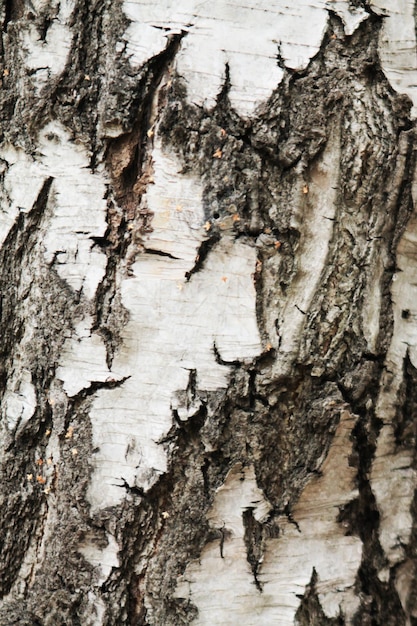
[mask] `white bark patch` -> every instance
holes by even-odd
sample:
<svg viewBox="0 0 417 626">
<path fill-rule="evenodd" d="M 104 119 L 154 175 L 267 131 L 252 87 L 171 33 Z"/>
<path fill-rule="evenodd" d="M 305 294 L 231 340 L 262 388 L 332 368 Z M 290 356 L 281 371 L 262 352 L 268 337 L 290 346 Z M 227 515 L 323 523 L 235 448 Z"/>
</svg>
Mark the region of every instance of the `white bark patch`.
<svg viewBox="0 0 417 626">
<path fill-rule="evenodd" d="M 325 7 L 337 13 L 342 20 L 344 25 L 344 30 L 347 36 L 352 35 L 361 23 L 363 21 L 370 15 L 365 11 L 363 7 L 354 7 L 349 0 L 328 0 Z"/>
<path fill-rule="evenodd" d="M 146 195 L 148 207 L 154 214 L 152 221 L 153 234 L 145 242 L 145 247 L 170 254 L 184 262 L 177 269 L 179 280 L 183 282 L 185 272 L 193 265 L 196 255 L 196 250 L 204 238 L 201 226 L 204 219 L 204 214 L 202 208 L 202 189 L 200 184 L 194 176 L 180 175 L 182 165 L 174 155 L 163 150 L 159 136 L 157 135 L 152 155 L 154 171 L 153 183 L 148 186 Z"/>
<path fill-rule="evenodd" d="M 247 467 L 237 464 L 228 474 L 224 483 L 217 491 L 214 503 L 207 516 L 211 527 L 231 531 L 234 537 L 243 539 L 244 534 L 244 530 L 242 522 L 242 511 L 248 508 L 253 509 L 254 518 L 260 522 L 265 521 L 272 507 L 256 484 L 256 478 L 253 466 Z"/>
<path fill-rule="evenodd" d="M 376 498 L 378 508 L 381 514 L 379 532 L 380 543 L 391 566 L 403 561 L 405 553 L 404 549 L 410 539 L 413 519 L 410 509 L 414 496 L 416 485 L 416 472 L 411 466 L 413 455 L 411 450 L 397 450 L 392 425 L 388 423 L 383 426 L 379 435 L 377 448 L 371 474 L 371 486 Z"/>
<path fill-rule="evenodd" d="M 16 149 L 10 145 L 6 145 L 2 149 L 0 153 L 2 172 L 4 172 L 4 195 L 1 199 L 0 210 L 0 246 L 4 242 L 17 217 L 20 212 L 26 213 L 30 211 L 40 191 L 44 181 L 44 177 L 40 170 L 38 163 L 32 159 L 22 150 Z"/>
<path fill-rule="evenodd" d="M 414 8 L 415 0 L 398 0 L 394 2 L 390 0 L 373 0 L 370 7 L 378 14 L 385 16 L 379 42 L 379 52 L 383 70 L 394 89 L 401 93 L 406 93 L 414 103 L 412 113 L 415 118 L 417 114 L 417 53 Z"/>
<path fill-rule="evenodd" d="M 36 88 L 40 88 L 52 77 L 63 71 L 65 67 L 72 40 L 71 30 L 67 24 L 75 4 L 73 0 L 66 0 L 62 1 L 52 0 L 50 4 L 50 10 L 57 8 L 57 13 L 47 30 L 44 41 L 40 37 L 40 33 L 30 20 L 26 20 L 27 28 L 22 28 L 20 32 L 21 42 L 21 57 L 26 66 L 31 72 L 33 82 Z M 29 5 L 29 10 L 33 10 L 36 15 L 46 3 L 42 1 L 33 0 Z"/>
<path fill-rule="evenodd" d="M 331 447 L 321 469 L 322 475 L 308 484 L 293 511 L 293 523 L 283 516 L 279 521 L 281 533 L 280 538 L 267 540 L 264 560 L 258 577 L 263 587 L 262 594 L 256 590 L 247 560 L 243 539 L 242 510 L 247 507 L 255 508 L 257 517 L 261 522 L 268 513 L 268 505 L 256 486 L 255 477 L 248 469 L 243 477 L 234 472 L 232 482 L 229 476 L 217 495 L 213 507 L 208 516 L 211 525 L 230 534 L 225 536 L 222 559 L 218 542 L 207 545 L 198 561 L 189 565 L 177 589 L 177 595 L 188 598 L 197 606 L 199 613 L 196 623 L 200 626 L 215 624 L 251 626 L 256 623 L 277 624 L 281 626 L 293 626 L 299 600 L 311 578 L 313 566 L 318 574 L 317 588 L 322 606 L 328 616 L 336 617 L 341 607 L 349 625 L 358 605 L 353 588 L 357 571 L 361 561 L 362 543 L 357 537 L 345 536 L 345 530 L 336 520 L 340 508 L 359 494 L 354 486 L 356 470 L 348 465 L 352 448 L 350 438 L 356 418 L 344 410 Z"/>
<path fill-rule="evenodd" d="M 105 382 L 110 376 L 110 371 L 106 364 L 106 350 L 102 338 L 97 334 L 91 332 L 92 318 L 85 318 L 75 327 L 73 335 L 65 343 L 61 355 L 60 361 L 61 365 L 57 368 L 57 378 L 63 381 L 63 387 L 67 395 L 71 397 L 75 395 L 84 388 L 88 387 L 93 381 Z"/>
<path fill-rule="evenodd" d="M 96 593 L 90 590 L 87 595 L 88 600 L 91 608 L 91 611 L 87 617 L 86 626 L 103 626 L 106 612 L 106 606 L 102 598 Z"/>
<path fill-rule="evenodd" d="M 394 325 L 393 334 L 387 356 L 376 413 L 383 422 L 383 426 L 379 435 L 371 475 L 371 484 L 381 516 L 380 523 L 380 542 L 392 566 L 404 559 L 404 548 L 409 542 L 412 526 L 412 517 L 410 508 L 413 501 L 417 478 L 413 463 L 413 450 L 396 446 L 392 421 L 398 408 L 397 396 L 403 377 L 403 365 L 407 350 L 413 366 L 417 368 L 417 339 L 415 330 L 417 321 L 417 260 L 415 252 L 417 244 L 417 210 L 415 210 L 398 245 L 396 262 L 399 271 L 394 276 L 392 286 L 392 294 Z M 417 184 L 415 176 L 413 187 L 414 206 L 417 206 Z"/>
<path fill-rule="evenodd" d="M 191 563 L 180 581 L 176 593 L 176 597 L 189 597 L 192 603 L 198 607 L 199 613 L 194 623 L 199 626 L 209 626 L 213 624 L 251 626 L 264 618 L 265 607 L 262 595 L 256 590 L 249 564 L 247 560 L 242 515 L 245 509 L 253 509 L 255 520 L 264 521 L 272 507 L 257 486 L 253 467 L 243 468 L 237 464 L 229 473 L 223 486 L 218 490 L 212 507 L 208 514 L 208 519 L 211 527 L 218 530 L 224 539 L 208 544 L 202 553 L 199 560 Z"/>
<path fill-rule="evenodd" d="M 177 60 L 177 69 L 186 81 L 189 100 L 198 105 L 213 106 L 225 77 L 225 65 L 229 62 L 231 78 L 230 100 L 233 106 L 242 115 L 251 116 L 259 104 L 266 100 L 282 79 L 283 71 L 277 64 L 277 55 L 279 51 L 286 67 L 298 70 L 305 69 L 312 58 L 319 50 L 327 24 L 328 10 L 334 11 L 342 20 L 346 34 L 350 36 L 369 15 L 362 7 L 354 7 L 346 0 L 300 0 L 296 3 L 289 3 L 285 0 L 264 1 L 260 0 L 202 3 L 197 0 L 188 0 L 179 4 L 164 0 L 155 3 L 148 0 L 124 0 L 124 10 L 131 23 L 125 34 L 128 53 L 133 67 L 141 66 L 152 56 L 163 50 L 169 34 L 186 32 Z M 413 101 L 413 115 L 417 115 L 417 53 L 414 11 L 414 0 L 372 0 L 371 9 L 384 17 L 379 44 L 379 51 L 383 70 L 394 89 L 400 93 L 406 93 Z"/>
<path fill-rule="evenodd" d="M 5 197 L 1 199 L 0 243 L 3 243 L 20 212 L 28 213 L 32 209 L 44 181 L 49 177 L 54 177 L 48 208 L 51 214 L 49 226 L 42 242 L 45 248 L 45 261 L 50 264 L 54 263 L 58 273 L 74 290 L 81 291 L 85 297 L 92 298 L 104 274 L 106 263 L 106 257 L 94 244 L 92 237 L 102 237 L 106 229 L 105 179 L 102 173 L 93 173 L 89 167 L 89 156 L 83 147 L 72 142 L 69 134 L 59 122 L 51 122 L 40 133 L 38 148 L 33 159 L 8 145 L 3 149 L 0 156 L 5 162 Z"/>
<path fill-rule="evenodd" d="M 417 617 L 417 610 L 410 605 L 409 599 L 411 594 L 414 594 L 414 583 L 416 571 L 415 563 L 410 559 L 398 566 L 395 575 L 395 586 L 401 603 L 405 611 L 410 612 L 410 615 L 415 618 Z M 412 626 L 411 620 L 408 616 L 405 622 L 405 626 Z"/>
<path fill-rule="evenodd" d="M 94 445 L 100 449 L 95 455 L 89 498 L 94 508 L 116 505 L 124 496 L 121 480 L 148 489 L 166 468 L 166 454 L 158 442 L 172 426 L 172 407 L 177 401 L 177 392 L 187 388 L 190 370 L 197 370 L 197 390 L 214 391 L 228 386 L 230 368 L 215 361 L 214 343 L 224 360 L 252 359 L 262 351 L 256 320 L 253 275 L 257 255 L 254 248 L 225 236 L 209 254 L 203 269 L 186 281 L 185 274 L 192 269 L 198 246 L 206 236 L 201 196 L 203 191 L 197 178 L 179 175 L 181 165 L 174 155 L 163 152 L 157 142 L 154 154 L 154 183 L 147 195 L 147 206 L 154 215 L 154 232 L 144 240 L 145 249 L 170 253 L 171 257 L 142 253 L 132 267 L 133 276 L 122 280 L 122 302 L 129 312 L 130 318 L 123 335 L 123 345 L 115 356 L 112 371 L 115 378 L 130 377 L 120 388 L 99 391 L 91 409 Z"/>
<path fill-rule="evenodd" d="M 71 141 L 68 133 L 57 123 L 51 122 L 41 133 L 39 146 L 41 169 L 50 176 L 54 177 L 53 189 L 55 198 L 54 213 L 44 241 L 45 250 L 45 260 L 50 264 L 55 258 L 55 265 L 59 275 L 75 290 L 81 291 L 85 297 L 92 298 L 95 294 L 98 285 L 104 275 L 106 263 L 106 257 L 94 244 L 92 237 L 100 237 L 104 235 L 106 228 L 105 178 L 101 173 L 93 173 L 89 167 L 89 156 L 85 150 Z"/>
<path fill-rule="evenodd" d="M 94 566 L 95 570 L 94 575 L 94 586 L 99 587 L 106 581 L 111 572 L 113 567 L 115 568 L 119 567 L 119 561 L 118 557 L 119 547 L 114 537 L 107 532 L 107 537 L 108 545 L 104 548 L 99 547 L 87 538 L 78 548 L 78 550 L 90 564 Z"/>
<path fill-rule="evenodd" d="M 368 283 L 368 287 L 364 292 L 362 314 L 362 327 L 364 338 L 366 339 L 369 353 L 374 353 L 378 351 L 379 324 L 381 312 L 381 305 L 382 299 L 381 286 L 387 259 L 384 251 L 376 244 L 374 253 L 371 260 L 372 275 Z"/>
<path fill-rule="evenodd" d="M 9 431 L 12 432 L 16 430 L 23 429 L 33 415 L 37 405 L 36 392 L 31 379 L 31 372 L 22 369 L 18 380 L 14 380 L 15 376 L 10 378 L 4 396 L 2 404 L 2 421 L 6 423 Z"/>
<path fill-rule="evenodd" d="M 227 2 L 201 2 L 194 0 L 178 3 L 162 0 L 156 3 L 148 0 L 124 0 L 124 10 L 131 23 L 125 34 L 127 49 L 132 65 L 136 67 L 141 65 L 164 48 L 168 34 L 186 32 L 181 49 L 177 57 L 177 71 L 185 78 L 189 98 L 193 103 L 213 107 L 224 79 L 226 62 L 230 65 L 231 84 L 230 99 L 232 104 L 241 115 L 250 116 L 259 104 L 266 100 L 282 79 L 284 71 L 276 64 L 279 50 L 287 67 L 299 70 L 304 69 L 319 49 L 327 24 L 328 8 L 340 14 L 345 26 L 346 33 L 351 34 L 368 14 L 362 9 L 351 8 L 346 0 L 300 0 L 296 3 L 289 3 L 285 0 L 250 0 L 244 3 L 234 0 Z"/>
</svg>

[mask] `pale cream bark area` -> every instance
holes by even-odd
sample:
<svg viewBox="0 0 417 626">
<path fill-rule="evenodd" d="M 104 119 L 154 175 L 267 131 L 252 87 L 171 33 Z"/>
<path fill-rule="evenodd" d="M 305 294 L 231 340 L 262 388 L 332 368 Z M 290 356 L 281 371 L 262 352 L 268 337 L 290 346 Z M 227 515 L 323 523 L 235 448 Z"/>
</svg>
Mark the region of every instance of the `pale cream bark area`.
<svg viewBox="0 0 417 626">
<path fill-rule="evenodd" d="M 226 388 L 229 380 L 229 368 L 216 362 L 215 348 L 224 361 L 252 359 L 262 351 L 255 315 L 255 293 L 252 275 L 255 269 L 256 253 L 255 248 L 226 237 L 213 249 L 202 272 L 192 275 L 189 281 L 185 276 L 193 267 L 199 244 L 207 237 L 201 203 L 201 191 L 198 181 L 192 177 L 178 177 L 180 164 L 173 154 L 166 153 L 157 145 L 154 154 L 154 182 L 147 196 L 147 206 L 153 214 L 154 231 L 144 241 L 145 253 L 139 256 L 132 266 L 132 274 L 121 281 L 122 301 L 130 315 L 123 339 L 123 345 L 115 357 L 111 370 L 117 378 L 128 377 L 127 381 L 117 389 L 100 391 L 92 406 L 93 439 L 99 450 L 95 456 L 90 498 L 94 508 L 117 504 L 123 499 L 122 478 L 130 485 L 148 489 L 166 469 L 166 455 L 159 442 L 172 426 L 171 408 L 181 409 L 177 404 L 176 393 L 187 388 L 190 372 L 196 370 L 198 390 L 203 392 Z M 166 253 L 172 256 L 160 256 L 154 252 Z"/>
<path fill-rule="evenodd" d="M 177 595 L 187 597 L 199 607 L 199 616 L 196 624 L 203 626 L 220 622 L 228 626 L 237 622 L 243 626 L 255 623 L 259 620 L 271 619 L 271 611 L 264 612 L 269 600 L 256 589 L 250 567 L 246 559 L 246 548 L 244 542 L 244 529 L 242 519 L 242 512 L 248 508 L 253 509 L 255 520 L 265 521 L 271 507 L 257 486 L 253 467 L 245 468 L 238 464 L 229 473 L 223 486 L 218 489 L 212 509 L 207 514 L 210 526 L 218 531 L 221 539 L 207 545 L 198 562 L 190 564 L 177 589 Z"/>
<path fill-rule="evenodd" d="M 5 171 L 5 188 L 8 202 L 4 205 L 1 238 L 5 240 L 19 213 L 28 214 L 32 208 L 43 184 L 47 178 L 53 178 L 49 199 L 49 209 L 44 219 L 47 224 L 47 233 L 42 243 L 45 261 L 54 265 L 59 275 L 75 290 L 89 299 L 94 296 L 98 285 L 104 274 L 105 256 L 92 247 L 92 236 L 103 236 L 106 227 L 103 177 L 98 174 L 92 174 L 88 168 L 88 159 L 84 150 L 71 142 L 67 132 L 59 124 L 49 124 L 40 134 L 38 152 L 34 157 L 29 157 L 21 150 L 8 146 L 1 152 Z M 71 371 L 67 372 L 69 396 L 81 389 L 79 364 L 84 368 L 85 374 L 80 376 L 89 382 L 95 377 L 94 368 L 99 370 L 98 379 L 102 379 L 105 374 L 105 354 L 101 339 L 97 336 L 92 337 L 86 319 L 72 337 L 68 339 L 67 352 L 74 349 L 74 342 L 80 350 L 73 361 Z M 24 361 L 16 357 L 15 374 L 9 381 L 3 412 L 10 431 L 23 427 L 33 415 L 36 404 L 34 391 L 30 379 L 30 373 L 24 370 Z M 33 329 L 28 323 L 20 341 L 22 355 L 32 341 Z M 96 355 L 100 351 L 99 364 Z M 64 381 L 66 376 L 62 369 Z"/>
<path fill-rule="evenodd" d="M 371 485 L 377 499 L 378 506 L 382 514 L 380 540 L 391 564 L 401 563 L 405 557 L 405 547 L 410 539 L 412 528 L 412 516 L 411 511 L 417 480 L 416 472 L 413 461 L 413 451 L 407 448 L 403 450 L 396 442 L 393 422 L 399 407 L 398 392 L 403 379 L 404 360 L 407 353 L 413 366 L 417 368 L 417 341 L 414 324 L 417 317 L 417 261 L 416 257 L 417 233 L 417 215 L 415 210 L 398 245 L 397 258 L 397 270 L 392 287 L 392 297 L 394 308 L 394 330 L 387 358 L 385 374 L 382 381 L 377 413 L 383 424 L 379 437 L 371 477 Z M 417 199 L 417 183 L 415 178 L 413 188 L 414 203 Z"/>
<path fill-rule="evenodd" d="M 34 203 L 42 185 L 43 179 L 36 166 L 23 150 L 17 150 L 12 146 L 8 146 L 2 149 L 2 173 L 4 176 L 3 200 L 1 208 L 0 237 L 1 243 L 4 242 L 20 211 L 29 211 Z"/>
<path fill-rule="evenodd" d="M 51 78 L 64 70 L 70 48 L 72 37 L 71 31 L 68 25 L 75 3 L 71 0 L 58 1 L 54 0 L 52 4 L 56 16 L 48 31 L 47 40 L 42 40 L 34 26 L 30 25 L 27 31 L 23 33 L 21 40 L 21 46 L 22 60 L 30 71 L 34 71 L 36 76 L 36 84 L 39 88 Z M 40 0 L 32 0 L 28 5 L 28 12 L 32 10 L 36 14 L 47 7 L 47 2 Z"/>
<path fill-rule="evenodd" d="M 163 49 L 167 33 L 187 32 L 184 45 L 177 62 L 177 69 L 186 79 L 190 99 L 196 103 L 212 107 L 224 77 L 225 62 L 231 65 L 231 101 L 241 114 L 248 115 L 270 94 L 282 77 L 282 71 L 277 67 L 276 56 L 279 49 L 286 67 L 302 70 L 318 50 L 326 27 L 328 9 L 336 12 L 343 20 L 346 34 L 351 35 L 368 14 L 362 7 L 356 7 L 344 0 L 303 0 L 291 6 L 283 0 L 275 0 L 266 4 L 260 1 L 247 4 L 214 2 L 201 4 L 192 0 L 173 7 L 169 2 L 151 2 L 128 0 L 123 3 L 126 14 L 132 22 L 125 36 L 132 63 L 138 66 L 148 58 L 150 51 L 154 54 Z M 410 96 L 416 106 L 417 97 L 416 84 L 417 66 L 413 0 L 402 0 L 394 3 L 389 0 L 372 0 L 370 7 L 376 13 L 385 17 L 380 42 L 380 53 L 384 71 L 395 89 Z M 256 29 L 251 27 L 256 21 Z"/>
<path fill-rule="evenodd" d="M 415 19 L 415 0 L 399 0 L 394 3 L 389 0 L 371 0 L 371 8 L 379 15 L 384 16 L 383 26 L 380 38 L 380 54 L 383 70 L 394 89 L 400 93 L 405 93 L 410 97 L 413 103 L 413 116 L 417 115 L 417 53 Z"/>
<path fill-rule="evenodd" d="M 45 259 L 49 263 L 53 262 L 60 276 L 74 289 L 90 299 L 94 296 L 98 285 L 104 274 L 106 260 L 104 254 L 93 247 L 92 237 L 102 237 L 106 229 L 105 212 L 105 176 L 90 172 L 88 155 L 84 149 L 72 142 L 68 132 L 60 124 L 51 123 L 41 130 L 36 153 L 32 158 L 20 150 L 7 145 L 3 150 L 1 156 L 5 170 L 5 187 L 8 203 L 2 206 L 1 239 L 4 241 L 19 212 L 29 213 L 33 206 L 44 182 L 48 178 L 53 178 L 52 189 L 50 195 L 49 225 L 46 236 L 43 242 Z"/>
<path fill-rule="evenodd" d="M 230 65 L 231 81 L 230 99 L 233 105 L 241 115 L 251 115 L 257 106 L 267 98 L 282 78 L 283 72 L 277 64 L 277 54 L 281 54 L 287 68 L 304 69 L 320 47 L 327 23 L 328 8 L 341 15 L 347 34 L 351 34 L 366 16 L 364 9 L 351 8 L 346 0 L 301 0 L 291 5 L 284 0 L 275 0 L 267 3 L 259 0 L 247 3 L 214 1 L 207 3 L 190 0 L 176 4 L 164 0 L 156 3 L 137 0 L 125 0 L 124 9 L 131 22 L 125 37 L 132 64 L 139 66 L 149 57 L 149 52 L 156 53 L 164 48 L 167 34 L 185 32 L 186 36 L 176 64 L 177 70 L 186 80 L 188 95 L 193 103 L 210 107 L 215 104 L 215 99 L 223 81 L 226 62 Z"/>
</svg>

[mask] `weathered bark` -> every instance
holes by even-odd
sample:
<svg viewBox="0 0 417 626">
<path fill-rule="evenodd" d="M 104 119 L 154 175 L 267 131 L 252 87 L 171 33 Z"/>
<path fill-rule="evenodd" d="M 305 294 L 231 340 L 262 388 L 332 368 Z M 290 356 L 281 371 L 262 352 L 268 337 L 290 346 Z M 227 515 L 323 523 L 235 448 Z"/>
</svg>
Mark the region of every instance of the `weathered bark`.
<svg viewBox="0 0 417 626">
<path fill-rule="evenodd" d="M 404 0 L 396 10 L 386 1 L 305 0 L 292 9 L 282 0 L 244 4 L 190 2 L 176 9 L 168 2 L 8 0 L 3 3 L 1 64 L 0 369 L 1 417 L 0 624 L 177 626 L 182 624 L 417 625 L 416 485 L 417 365 L 417 233 L 414 114 L 417 103 L 414 2 Z"/>
</svg>

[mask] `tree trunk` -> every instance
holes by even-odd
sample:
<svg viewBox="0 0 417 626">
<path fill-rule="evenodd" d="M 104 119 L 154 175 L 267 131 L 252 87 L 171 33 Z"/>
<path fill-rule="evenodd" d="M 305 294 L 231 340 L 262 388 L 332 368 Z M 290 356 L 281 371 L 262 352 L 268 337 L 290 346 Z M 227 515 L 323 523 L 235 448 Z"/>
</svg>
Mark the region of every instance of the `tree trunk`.
<svg viewBox="0 0 417 626">
<path fill-rule="evenodd" d="M 415 4 L 409 0 L 301 0 L 292 7 L 284 0 L 237 2 L 180 2 L 133 0 L 4 0 L 2 7 L 1 91 L 0 358 L 1 423 L 0 625 L 85 626 L 276 625 L 373 625 L 412 626 L 417 624 L 417 502 L 416 495 L 417 381 L 417 231 L 414 116 L 417 105 Z"/>
</svg>

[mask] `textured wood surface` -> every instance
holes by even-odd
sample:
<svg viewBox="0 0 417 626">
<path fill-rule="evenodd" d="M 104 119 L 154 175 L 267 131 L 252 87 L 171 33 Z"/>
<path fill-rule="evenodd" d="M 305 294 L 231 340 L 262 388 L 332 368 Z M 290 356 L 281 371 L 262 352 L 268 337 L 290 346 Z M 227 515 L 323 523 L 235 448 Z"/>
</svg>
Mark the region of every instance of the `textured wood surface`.
<svg viewBox="0 0 417 626">
<path fill-rule="evenodd" d="M 417 246 L 415 136 L 417 66 L 414 2 L 332 0 L 179 2 L 158 1 L 8 0 L 1 5 L 0 172 L 0 625 L 177 626 L 184 624 L 411 626 L 417 623 L 416 566 Z"/>
</svg>

